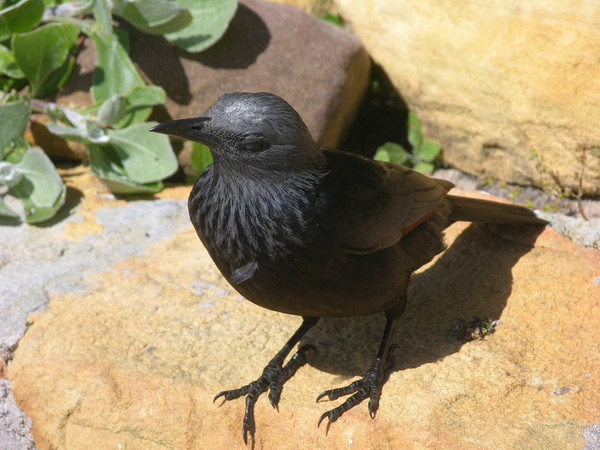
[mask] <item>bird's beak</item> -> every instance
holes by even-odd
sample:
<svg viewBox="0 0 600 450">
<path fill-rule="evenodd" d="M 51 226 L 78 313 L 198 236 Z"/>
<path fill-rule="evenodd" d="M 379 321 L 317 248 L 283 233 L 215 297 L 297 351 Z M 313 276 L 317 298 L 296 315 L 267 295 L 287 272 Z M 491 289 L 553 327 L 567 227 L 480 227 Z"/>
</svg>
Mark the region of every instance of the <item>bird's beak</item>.
<svg viewBox="0 0 600 450">
<path fill-rule="evenodd" d="M 157 125 L 150 129 L 150 131 L 199 142 L 210 147 L 217 144 L 211 134 L 206 131 L 206 124 L 211 120 L 206 117 L 197 117 L 195 118 L 191 118 L 168 121 Z"/>
</svg>

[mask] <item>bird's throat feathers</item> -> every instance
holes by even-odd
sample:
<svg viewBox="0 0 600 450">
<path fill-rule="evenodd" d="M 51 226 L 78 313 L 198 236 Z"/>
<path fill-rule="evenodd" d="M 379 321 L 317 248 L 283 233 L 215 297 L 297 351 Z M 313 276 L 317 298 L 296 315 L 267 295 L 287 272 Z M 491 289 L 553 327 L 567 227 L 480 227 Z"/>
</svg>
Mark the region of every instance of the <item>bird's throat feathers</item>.
<svg viewBox="0 0 600 450">
<path fill-rule="evenodd" d="M 291 175 L 286 177 L 274 177 L 270 179 L 261 179 L 227 171 L 221 172 L 213 163 L 199 178 L 191 192 L 189 200 L 190 208 L 194 215 L 192 221 L 200 238 L 216 262 L 223 253 L 230 256 L 228 263 L 233 267 L 253 261 L 263 261 L 278 257 L 284 257 L 295 252 L 310 239 L 318 227 L 312 205 L 320 182 L 321 174 L 317 172 Z"/>
</svg>

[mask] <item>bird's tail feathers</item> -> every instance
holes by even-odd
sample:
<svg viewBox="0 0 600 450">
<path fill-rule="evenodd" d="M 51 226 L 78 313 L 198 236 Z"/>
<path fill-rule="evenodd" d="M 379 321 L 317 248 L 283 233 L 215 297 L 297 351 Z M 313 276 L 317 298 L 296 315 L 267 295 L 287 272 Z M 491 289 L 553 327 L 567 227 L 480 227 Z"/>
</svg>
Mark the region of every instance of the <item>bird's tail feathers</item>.
<svg viewBox="0 0 600 450">
<path fill-rule="evenodd" d="M 452 211 L 449 216 L 450 222 L 459 221 L 464 221 L 501 224 L 522 224 L 543 225 L 548 223 L 548 222 L 536 216 L 535 212 L 525 207 L 512 204 L 508 204 L 472 198 L 449 195 L 445 198 L 451 202 L 452 206 Z"/>
</svg>

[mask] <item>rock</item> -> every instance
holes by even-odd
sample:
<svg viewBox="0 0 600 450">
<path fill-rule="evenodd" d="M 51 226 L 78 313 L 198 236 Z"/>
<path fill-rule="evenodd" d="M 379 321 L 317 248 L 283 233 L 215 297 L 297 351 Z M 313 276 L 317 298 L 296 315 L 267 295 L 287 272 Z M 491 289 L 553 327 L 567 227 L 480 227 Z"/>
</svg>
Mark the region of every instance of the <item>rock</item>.
<svg viewBox="0 0 600 450">
<path fill-rule="evenodd" d="M 596 125 L 600 112 L 600 98 L 592 93 L 600 91 L 600 60 L 589 57 L 600 53 L 600 30 L 594 21 L 600 14 L 600 3 L 588 3 L 584 6 L 576 0 L 537 0 L 525 3 L 503 0 L 491 3 L 471 0 L 458 0 L 429 2 L 336 0 L 336 4 L 344 19 L 348 21 L 375 61 L 382 66 L 411 109 L 416 111 L 423 124 L 424 135 L 442 145 L 446 162 L 472 174 L 497 176 L 506 181 L 526 184 L 550 181 L 576 189 L 581 170 L 585 166 L 583 188 L 586 193 L 600 195 L 600 128 Z M 581 160 L 584 149 L 586 154 L 585 165 Z"/>
<path fill-rule="evenodd" d="M 0 446 L 4 449 L 35 449 L 36 447 L 29 430 L 31 426 L 31 422 L 17 406 L 11 394 L 10 383 L 9 381 L 0 377 Z"/>
<path fill-rule="evenodd" d="M 316 427 L 318 416 L 333 404 L 315 402 L 316 395 L 326 388 L 341 386 L 361 375 L 374 358 L 383 325 L 382 316 L 322 321 L 302 342 L 315 344 L 317 351 L 284 387 L 278 414 L 263 394 L 256 407 L 256 448 L 304 447 L 402 448 L 409 446 L 480 448 L 581 448 L 594 437 L 592 425 L 600 422 L 600 362 L 597 357 L 600 289 L 600 252 L 567 241 L 548 227 L 530 247 L 535 235 L 457 223 L 447 230 L 449 249 L 415 278 L 409 292 L 409 305 L 397 329 L 395 359 L 376 418 L 371 420 L 363 403 L 326 429 Z M 48 310 L 29 315 L 29 328 L 18 346 L 8 370 L 16 403 L 32 418 L 34 439 L 39 448 L 242 448 L 241 430 L 244 402 L 240 400 L 214 405 L 211 398 L 220 390 L 237 387 L 256 378 L 264 366 L 301 322 L 299 318 L 265 310 L 240 298 L 218 273 L 178 206 L 171 226 L 159 212 L 167 205 L 177 205 L 190 188 L 167 189 L 160 196 L 174 199 L 128 202 L 103 197 L 100 209 L 83 201 L 73 209 L 79 220 L 38 230 L 37 243 L 22 242 L 23 253 L 64 236 L 54 263 L 67 273 L 77 273 L 77 280 L 55 276 Z M 493 335 L 467 343 L 448 337 L 456 318 L 470 320 L 474 315 L 500 321 Z M 95 270 L 64 263 L 86 242 L 88 262 L 100 262 Z M 16 271 L 12 285 L 30 275 Z M 129 241 L 133 234 L 141 235 L 139 245 Z M 47 291 L 47 284 L 33 288 Z"/>
<path fill-rule="evenodd" d="M 586 441 L 586 450 L 592 450 L 600 448 L 600 423 L 592 425 L 584 430 L 584 437 Z"/>
<path fill-rule="evenodd" d="M 244 0 L 239 3 L 237 12 L 223 38 L 211 48 L 199 54 L 187 53 L 170 45 L 163 37 L 144 34 L 124 25 L 130 35 L 130 56 L 149 82 L 164 87 L 168 97 L 163 110 L 159 108 L 154 117 L 159 121 L 195 116 L 207 109 L 224 93 L 232 91 L 269 91 L 284 97 L 301 114 L 315 139 L 325 146 L 335 147 L 348 129 L 366 89 L 369 77 L 370 61 L 359 41 L 344 29 L 309 15 L 291 6 L 253 0 Z M 81 52 L 78 61 L 80 72 L 67 81 L 59 103 L 86 105 L 91 102 L 88 95 L 96 55 L 91 44 Z"/>
<path fill-rule="evenodd" d="M 136 253 L 144 251 L 149 244 L 189 224 L 186 200 L 163 200 L 156 202 L 139 201 L 127 203 L 114 197 L 103 184 L 86 169 L 80 167 L 70 173 L 62 173 L 67 186 L 67 200 L 58 217 L 40 227 L 23 224 L 19 226 L 0 226 L 0 324 L 0 358 L 7 360 L 25 331 L 27 314 L 42 310 L 54 294 L 75 291 L 85 291 L 85 284 L 81 281 L 88 275 L 109 268 L 116 262 Z M 121 210 L 115 214 L 115 206 L 121 206 Z"/>
<path fill-rule="evenodd" d="M 0 378 L 7 378 L 5 361 L 10 362 L 20 339 L 28 327 L 27 316 L 33 312 L 45 310 L 48 302 L 55 295 L 62 295 L 66 292 L 87 292 L 87 279 L 91 274 L 110 268 L 114 263 L 137 253 L 144 252 L 149 244 L 189 225 L 185 197 L 173 195 L 182 188 L 171 188 L 169 192 L 172 198 L 150 202 L 146 200 L 127 202 L 115 198 L 100 181 L 89 173 L 89 169 L 78 167 L 69 171 L 60 170 L 67 187 L 67 201 L 59 216 L 42 226 L 37 226 L 0 219 L 0 338 Z M 25 419 L 14 412 L 18 410 L 11 396 L 0 395 L 0 448 L 30 448 L 26 445 L 8 444 L 14 442 L 25 442 L 29 432 Z M 7 380 L 1 388 L 10 393 L 10 384 Z M 190 189 L 183 187 L 185 194 Z"/>
</svg>

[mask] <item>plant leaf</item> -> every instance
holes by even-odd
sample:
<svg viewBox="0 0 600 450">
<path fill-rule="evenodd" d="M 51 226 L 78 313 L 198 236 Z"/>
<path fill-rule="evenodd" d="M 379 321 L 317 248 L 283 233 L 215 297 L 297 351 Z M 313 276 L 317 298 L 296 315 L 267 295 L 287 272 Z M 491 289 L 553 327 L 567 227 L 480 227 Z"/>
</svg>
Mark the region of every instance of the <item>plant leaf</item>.
<svg viewBox="0 0 600 450">
<path fill-rule="evenodd" d="M 192 15 L 192 21 L 187 27 L 175 32 L 165 34 L 165 37 L 174 44 L 190 52 L 200 52 L 206 49 L 215 43 L 222 37 L 235 13 L 237 8 L 237 0 L 175 0 L 178 5 L 189 10 Z"/>
<path fill-rule="evenodd" d="M 427 174 L 431 174 L 434 170 L 434 166 L 432 163 L 426 162 L 420 162 L 413 167 L 413 171 L 414 170 L 421 173 Z"/>
<path fill-rule="evenodd" d="M 94 0 L 92 8 L 94 18 L 98 26 L 98 33 L 103 35 L 108 36 L 112 35 L 113 28 L 112 25 L 112 9 L 110 0 Z"/>
<path fill-rule="evenodd" d="M 21 182 L 23 177 L 23 173 L 19 171 L 15 165 L 9 162 L 4 161 L 0 161 L 0 185 L 5 185 L 11 187 Z"/>
<path fill-rule="evenodd" d="M 375 155 L 374 155 L 373 159 L 380 161 L 386 162 L 390 162 L 390 155 L 388 150 L 387 150 L 383 147 L 379 147 L 376 151 Z"/>
<path fill-rule="evenodd" d="M 158 181 L 171 175 L 177 170 L 178 164 L 167 136 L 147 132 L 154 123 L 146 122 L 118 130 L 110 130 L 111 141 L 110 145 L 113 149 L 125 174 L 129 180 L 140 184 Z"/>
<path fill-rule="evenodd" d="M 5 217 L 18 218 L 19 216 L 20 215 L 9 207 L 0 199 L 0 217 Z"/>
<path fill-rule="evenodd" d="M 73 127 L 53 122 L 46 123 L 46 127 L 51 133 L 56 135 L 64 139 L 76 142 L 86 143 L 88 142 L 86 129 L 84 129 Z"/>
<path fill-rule="evenodd" d="M 12 48 L 16 64 L 31 83 L 34 93 L 37 94 L 45 81 L 49 78 L 52 73 L 63 66 L 71 49 L 75 45 L 78 32 L 78 28 L 74 25 L 69 23 L 51 23 L 26 33 L 13 35 L 12 42 Z"/>
<path fill-rule="evenodd" d="M 335 25 L 340 26 L 342 25 L 342 20 L 340 16 L 339 15 L 335 15 L 329 12 L 327 12 L 323 14 L 318 17 L 323 20 L 331 23 Z"/>
<path fill-rule="evenodd" d="M 125 116 L 119 122 L 113 125 L 116 128 L 124 128 L 136 124 L 143 123 L 150 115 L 152 111 L 152 105 L 161 104 L 165 103 L 166 95 L 163 89 L 158 86 L 135 86 L 126 96 L 127 104 Z"/>
<path fill-rule="evenodd" d="M 127 99 L 120 94 L 114 94 L 103 102 L 100 107 L 97 114 L 97 119 L 100 124 L 108 125 L 112 125 L 122 119 L 126 111 L 127 103 Z"/>
<path fill-rule="evenodd" d="M 15 63 L 14 56 L 11 50 L 0 44 L 0 73 L 13 78 L 24 78 L 25 76 Z"/>
<path fill-rule="evenodd" d="M 113 148 L 106 146 L 102 147 L 92 144 L 87 147 L 90 158 L 91 171 L 101 179 L 114 194 L 150 194 L 155 193 L 161 190 L 163 186 L 160 181 L 144 184 L 135 182 L 128 179 Z"/>
<path fill-rule="evenodd" d="M 191 163 L 195 171 L 199 174 L 203 172 L 213 161 L 212 155 L 208 147 L 200 143 L 192 142 Z"/>
<path fill-rule="evenodd" d="M 102 33 L 96 32 L 91 34 L 97 53 L 96 66 L 92 79 L 93 84 L 91 91 L 93 102 L 99 104 L 116 94 L 126 95 L 130 91 L 139 86 L 145 86 L 145 83 L 135 68 L 126 51 L 115 34 L 106 35 Z"/>
<path fill-rule="evenodd" d="M 402 146 L 396 143 L 391 142 L 387 142 L 378 148 L 374 157 L 374 159 L 378 160 L 387 161 L 399 164 L 404 164 L 409 159 L 410 155 Z"/>
<path fill-rule="evenodd" d="M 73 17 L 81 15 L 90 12 L 94 4 L 95 0 L 71 0 L 64 3 L 60 3 L 53 6 L 52 15 L 58 17 Z"/>
<path fill-rule="evenodd" d="M 0 104 L 0 161 L 4 159 L 5 150 L 10 142 L 22 136 L 27 125 L 30 115 L 30 110 L 29 103 L 23 100 L 15 102 Z"/>
<path fill-rule="evenodd" d="M 408 140 L 411 145 L 413 149 L 417 148 L 421 145 L 422 139 L 421 128 L 421 124 L 419 119 L 415 112 L 409 110 L 408 116 L 408 120 L 407 124 L 408 128 Z"/>
<path fill-rule="evenodd" d="M 3 41 L 15 33 L 22 33 L 31 29 L 37 25 L 41 19 L 45 9 L 45 5 L 43 0 L 22 0 L 8 7 L 0 10 L 0 41 Z"/>
<path fill-rule="evenodd" d="M 100 144 L 106 144 L 110 142 L 110 136 L 105 129 L 104 130 L 96 120 L 88 119 L 78 127 L 73 127 L 58 123 L 52 122 L 48 122 L 46 125 L 47 129 L 52 133 L 64 139 L 85 144 L 93 143 Z"/>
<path fill-rule="evenodd" d="M 69 77 L 75 64 L 75 55 L 69 54 L 63 65 L 49 75 L 40 88 L 37 94 L 38 97 L 44 97 L 56 91 L 61 87 L 62 87 Z"/>
<path fill-rule="evenodd" d="M 176 2 L 165 0 L 113 0 L 113 12 L 118 15 L 124 18 L 138 29 L 144 32 L 154 34 L 162 34 L 175 32 L 182 29 L 190 24 L 192 20 L 192 14 L 185 8 L 180 7 Z"/>
<path fill-rule="evenodd" d="M 418 157 L 419 160 L 426 162 L 433 162 L 437 158 L 441 151 L 441 147 L 435 143 L 431 141 L 424 141 L 418 149 L 417 155 L 413 150 L 413 154 Z"/>
<path fill-rule="evenodd" d="M 136 86 L 126 94 L 127 101 L 129 106 L 150 106 L 164 103 L 166 99 L 165 91 L 159 86 L 151 85 L 153 86 Z"/>
<path fill-rule="evenodd" d="M 46 220 L 54 216 L 58 210 L 64 203 L 66 191 L 65 187 L 60 177 L 56 171 L 51 161 L 43 151 L 37 148 L 30 148 L 25 154 L 21 162 L 15 165 L 17 170 L 23 174 L 21 182 L 11 187 L 14 192 L 20 197 L 23 203 L 26 215 L 26 220 L 31 223 Z"/>
</svg>

